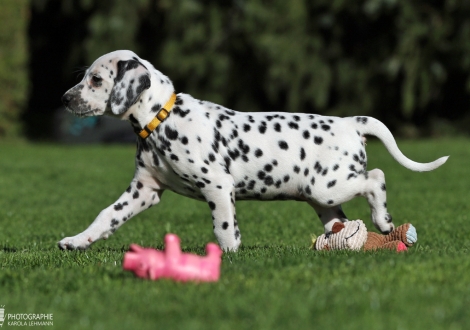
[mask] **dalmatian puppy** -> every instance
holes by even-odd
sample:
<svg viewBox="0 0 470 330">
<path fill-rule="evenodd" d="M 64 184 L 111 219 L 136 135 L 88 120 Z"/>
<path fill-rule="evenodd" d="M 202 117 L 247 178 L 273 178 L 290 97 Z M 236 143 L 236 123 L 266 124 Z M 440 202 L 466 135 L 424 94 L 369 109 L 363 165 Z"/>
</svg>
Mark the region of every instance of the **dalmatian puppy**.
<svg viewBox="0 0 470 330">
<path fill-rule="evenodd" d="M 128 50 L 120 50 L 101 56 L 89 67 L 80 83 L 65 93 L 62 100 L 68 111 L 78 116 L 110 115 L 130 122 L 137 134 L 136 170 L 130 185 L 115 203 L 104 209 L 87 229 L 75 236 L 62 239 L 57 245 L 62 249 L 85 249 L 98 240 L 107 238 L 132 217 L 144 210 L 159 203 L 163 192 L 168 189 L 182 195 L 206 202 L 212 211 L 213 231 L 222 249 L 226 251 L 236 251 L 242 242 L 235 210 L 235 200 L 289 200 L 304 201 L 313 207 L 324 225 L 325 233 L 330 233 L 335 222 L 348 220 L 340 205 L 357 196 L 364 196 L 370 205 L 372 221 L 380 232 L 387 233 L 394 229 L 392 218 L 387 209 L 384 173 L 378 169 L 368 170 L 364 135 L 373 135 L 380 139 L 393 157 L 403 166 L 414 171 L 430 171 L 444 164 L 448 157 L 443 157 L 429 163 L 416 163 L 402 154 L 388 128 L 375 118 L 362 116 L 342 118 L 308 114 L 267 112 L 261 113 L 238 112 L 207 101 L 202 101 L 183 93 L 175 95 L 172 82 L 147 61 Z"/>
</svg>

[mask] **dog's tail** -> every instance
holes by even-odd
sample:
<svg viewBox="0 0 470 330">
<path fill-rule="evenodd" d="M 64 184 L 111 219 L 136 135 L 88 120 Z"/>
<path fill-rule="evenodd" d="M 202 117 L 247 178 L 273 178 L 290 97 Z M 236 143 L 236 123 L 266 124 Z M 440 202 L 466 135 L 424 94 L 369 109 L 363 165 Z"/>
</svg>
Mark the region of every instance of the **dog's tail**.
<svg viewBox="0 0 470 330">
<path fill-rule="evenodd" d="M 405 156 L 399 149 L 393 136 L 387 127 L 383 123 L 376 119 L 371 117 L 350 117 L 354 122 L 358 132 L 362 135 L 373 135 L 380 139 L 394 159 L 403 166 L 411 170 L 420 172 L 427 171 L 431 171 L 437 168 L 446 162 L 448 158 L 448 156 L 440 158 L 432 162 L 426 163 L 420 163 L 413 161 Z"/>
</svg>

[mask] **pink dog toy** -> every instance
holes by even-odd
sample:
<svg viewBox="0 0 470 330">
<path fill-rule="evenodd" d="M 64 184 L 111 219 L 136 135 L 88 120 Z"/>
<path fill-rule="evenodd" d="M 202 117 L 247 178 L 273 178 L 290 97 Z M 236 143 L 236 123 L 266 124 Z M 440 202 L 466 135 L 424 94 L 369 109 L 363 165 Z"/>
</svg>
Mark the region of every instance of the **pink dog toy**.
<svg viewBox="0 0 470 330">
<path fill-rule="evenodd" d="M 159 278 L 169 278 L 178 281 L 218 281 L 220 274 L 220 268 L 222 251 L 219 246 L 213 243 L 207 244 L 206 248 L 207 256 L 203 257 L 187 253 L 182 253 L 180 247 L 180 240 L 178 236 L 174 234 L 167 234 L 165 237 L 165 250 L 161 251 L 150 248 L 143 248 L 135 244 L 130 244 L 130 251 L 124 254 L 123 269 L 133 271 L 139 277 L 155 280 Z"/>
</svg>

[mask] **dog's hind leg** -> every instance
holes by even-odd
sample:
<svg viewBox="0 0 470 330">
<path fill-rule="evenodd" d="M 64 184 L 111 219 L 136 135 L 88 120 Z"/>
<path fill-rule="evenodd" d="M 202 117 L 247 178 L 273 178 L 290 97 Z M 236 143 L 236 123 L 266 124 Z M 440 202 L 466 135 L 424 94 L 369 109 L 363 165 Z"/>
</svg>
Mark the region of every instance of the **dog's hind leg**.
<svg viewBox="0 0 470 330">
<path fill-rule="evenodd" d="M 330 194 L 335 196 L 336 201 L 343 203 L 357 196 L 361 196 L 366 198 L 370 207 L 372 221 L 374 225 L 381 233 L 386 234 L 394 229 L 391 216 L 387 211 L 385 178 L 384 174 L 380 169 L 376 169 L 362 173 L 351 173 L 344 183 L 338 184 L 329 191 Z M 323 205 L 324 206 L 311 205 L 315 208 L 321 219 L 325 227 L 325 233 L 329 232 L 334 222 L 341 220 L 342 214 L 344 215 L 338 205 L 330 207 Z"/>
<path fill-rule="evenodd" d="M 219 190 L 201 190 L 210 208 L 212 213 L 213 227 L 214 233 L 222 250 L 227 251 L 236 251 L 241 243 L 241 235 L 238 226 L 235 209 L 235 194 L 233 185 L 229 185 L 232 188 Z"/>
<path fill-rule="evenodd" d="M 364 179 L 361 195 L 367 199 L 371 210 L 371 217 L 374 225 L 381 233 L 386 234 L 390 232 L 394 229 L 394 225 L 392 222 L 392 216 L 387 211 L 386 195 L 385 174 L 379 169 L 370 170 L 366 179 Z"/>
</svg>

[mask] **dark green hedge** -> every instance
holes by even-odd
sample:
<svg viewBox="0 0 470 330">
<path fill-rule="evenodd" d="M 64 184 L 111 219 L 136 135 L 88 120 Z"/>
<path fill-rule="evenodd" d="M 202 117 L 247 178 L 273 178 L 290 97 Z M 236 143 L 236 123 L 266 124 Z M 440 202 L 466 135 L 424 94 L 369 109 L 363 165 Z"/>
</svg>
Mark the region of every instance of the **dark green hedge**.
<svg viewBox="0 0 470 330">
<path fill-rule="evenodd" d="M 116 0 L 109 1 L 87 0 L 61 1 L 45 0 L 33 2 L 37 8 L 46 8 L 47 3 L 61 6 L 64 17 L 79 29 L 85 27 L 85 35 L 70 35 L 74 42 L 63 60 L 62 73 L 71 77 L 75 67 L 90 63 L 104 53 L 117 49 L 128 48 L 154 63 L 157 68 L 172 78 L 178 91 L 188 92 L 196 97 L 214 101 L 242 111 L 288 111 L 311 112 L 343 116 L 360 114 L 376 116 L 392 127 L 405 123 L 415 127 L 430 127 L 435 118 L 444 118 L 460 122 L 469 117 L 470 93 L 470 1 L 448 0 L 439 1 L 421 0 L 290 0 L 229 0 L 225 1 L 207 0 L 140 0 L 136 1 Z M 47 16 L 49 11 L 44 9 L 36 14 Z"/>
<path fill-rule="evenodd" d="M 28 21 L 28 13 L 29 4 L 27 0 L 5 0 L 0 2 L 0 138 L 7 138 L 18 136 L 21 130 L 21 126 L 19 121 L 20 115 L 26 103 L 28 92 L 28 77 L 27 64 L 28 56 L 26 34 L 26 29 Z"/>
</svg>

